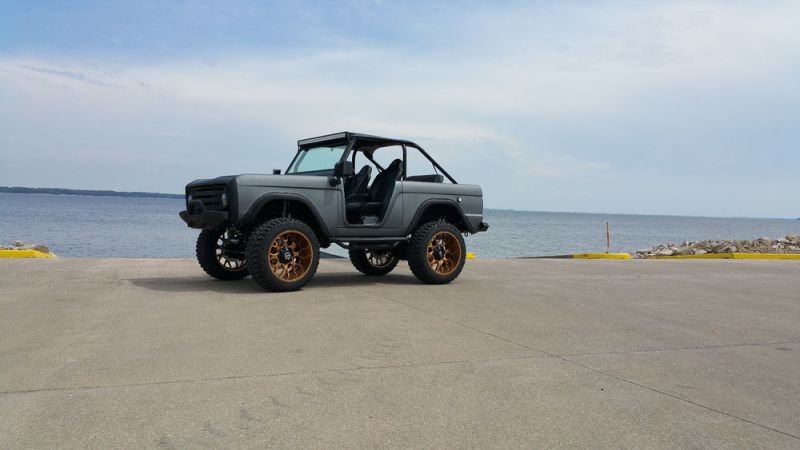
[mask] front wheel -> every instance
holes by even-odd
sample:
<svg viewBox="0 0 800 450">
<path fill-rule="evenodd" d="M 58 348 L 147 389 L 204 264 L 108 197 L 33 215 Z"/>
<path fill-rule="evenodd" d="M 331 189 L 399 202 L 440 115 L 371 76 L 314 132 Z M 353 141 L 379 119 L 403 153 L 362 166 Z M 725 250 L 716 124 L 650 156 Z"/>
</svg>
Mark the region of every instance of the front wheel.
<svg viewBox="0 0 800 450">
<path fill-rule="evenodd" d="M 349 258 L 354 267 L 362 273 L 369 276 L 379 276 L 387 274 L 393 270 L 400 259 L 393 254 L 392 250 L 349 249 Z"/>
<path fill-rule="evenodd" d="M 421 226 L 412 234 L 408 247 L 408 261 L 411 271 L 420 281 L 430 284 L 444 284 L 449 283 L 458 277 L 464 266 L 466 253 L 464 240 L 459 229 L 450 223 L 441 221 L 427 223 Z"/>
<path fill-rule="evenodd" d="M 227 281 L 239 280 L 248 276 L 247 265 L 244 252 L 244 245 L 242 236 L 236 233 L 225 230 L 202 230 L 199 235 L 196 246 L 196 254 L 198 262 L 205 272 L 216 279 Z"/>
<path fill-rule="evenodd" d="M 314 276 L 318 266 L 320 253 L 318 240 L 312 229 L 302 221 L 288 218 L 276 218 L 265 222 L 255 229 L 248 240 L 247 251 L 248 270 L 254 280 L 265 289 L 278 292 L 292 291 L 299 290 Z"/>
</svg>

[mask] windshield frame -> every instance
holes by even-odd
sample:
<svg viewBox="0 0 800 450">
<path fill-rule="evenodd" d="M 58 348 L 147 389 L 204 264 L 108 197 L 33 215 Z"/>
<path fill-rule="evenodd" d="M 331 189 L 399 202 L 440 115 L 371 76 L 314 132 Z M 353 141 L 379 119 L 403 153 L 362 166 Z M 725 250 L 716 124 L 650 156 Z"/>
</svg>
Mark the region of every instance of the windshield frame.
<svg viewBox="0 0 800 450">
<path fill-rule="evenodd" d="M 352 144 L 349 140 L 334 140 L 336 141 L 318 142 L 311 145 L 298 147 L 298 150 L 284 173 L 288 175 L 332 175 L 333 173 L 335 164 L 346 159 L 350 151 Z M 343 149 L 339 159 L 334 162 L 334 166 L 327 169 L 320 169 L 308 171 L 292 171 L 295 165 L 300 163 L 300 158 L 303 157 L 304 153 L 319 148 L 337 148 L 339 147 L 343 147 Z"/>
</svg>

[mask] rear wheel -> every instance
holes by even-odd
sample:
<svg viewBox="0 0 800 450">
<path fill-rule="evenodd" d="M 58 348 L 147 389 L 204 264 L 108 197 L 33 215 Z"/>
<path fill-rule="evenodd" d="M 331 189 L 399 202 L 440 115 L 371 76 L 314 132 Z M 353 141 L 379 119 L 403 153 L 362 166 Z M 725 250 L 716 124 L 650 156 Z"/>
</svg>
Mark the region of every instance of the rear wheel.
<svg viewBox="0 0 800 450">
<path fill-rule="evenodd" d="M 413 233 L 408 246 L 408 261 L 410 269 L 419 280 L 429 284 L 446 284 L 457 278 L 463 268 L 466 254 L 464 241 L 459 229 L 450 223 L 443 221 L 425 223 Z"/>
<path fill-rule="evenodd" d="M 237 233 L 227 230 L 202 230 L 199 235 L 196 246 L 196 254 L 198 262 L 205 272 L 214 278 L 225 281 L 239 280 L 248 276 L 247 263 L 244 250 L 245 245 L 242 236 Z"/>
<path fill-rule="evenodd" d="M 315 274 L 319 261 L 319 245 L 316 235 L 310 227 L 303 222 L 295 219 L 285 218 L 276 218 L 265 222 L 255 229 L 248 240 L 247 251 L 248 270 L 254 280 L 267 290 L 280 292 L 297 290 L 303 287 Z"/>
<path fill-rule="evenodd" d="M 393 254 L 392 250 L 351 249 L 350 248 L 349 253 L 350 260 L 354 267 L 365 275 L 372 276 L 379 276 L 387 274 L 395 268 L 399 260 L 399 258 Z"/>
</svg>

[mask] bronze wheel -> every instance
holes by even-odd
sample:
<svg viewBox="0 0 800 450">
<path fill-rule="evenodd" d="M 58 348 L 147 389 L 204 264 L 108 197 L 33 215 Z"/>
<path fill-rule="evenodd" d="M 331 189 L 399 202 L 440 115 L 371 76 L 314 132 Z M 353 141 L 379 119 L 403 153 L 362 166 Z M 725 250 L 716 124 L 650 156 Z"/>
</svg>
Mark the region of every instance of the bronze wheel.
<svg viewBox="0 0 800 450">
<path fill-rule="evenodd" d="M 313 259 L 313 251 L 311 242 L 306 235 L 298 231 L 290 230 L 282 233 L 275 237 L 270 245 L 268 252 L 268 259 L 270 268 L 273 274 L 281 280 L 289 282 L 302 278 L 305 273 L 307 273 Z"/>
<path fill-rule="evenodd" d="M 379 268 L 383 268 L 388 266 L 396 261 L 396 257 L 393 256 L 390 250 L 379 251 L 373 250 L 368 250 L 364 253 L 369 263 L 374 267 Z"/>
<path fill-rule="evenodd" d="M 245 254 L 246 240 L 241 234 L 227 230 L 202 230 L 197 240 L 196 253 L 199 264 L 206 273 L 217 279 L 227 281 L 243 279 L 248 276 L 247 261 Z"/>
<path fill-rule="evenodd" d="M 438 274 L 444 276 L 450 275 L 458 266 L 461 260 L 461 256 L 462 252 L 460 243 L 457 237 L 449 231 L 442 231 L 435 234 L 428 243 L 426 251 L 426 255 L 428 263 L 431 269 Z"/>
<path fill-rule="evenodd" d="M 384 250 L 368 249 L 356 249 L 352 248 L 348 251 L 351 262 L 355 268 L 365 275 L 374 276 L 379 276 L 384 275 L 392 271 L 400 260 L 397 256 L 391 249 Z"/>
<path fill-rule="evenodd" d="M 430 284 L 446 284 L 457 278 L 464 266 L 466 253 L 464 240 L 459 229 L 453 224 L 441 220 L 423 224 L 414 231 L 407 245 L 407 258 L 411 271 L 420 281 Z"/>
<path fill-rule="evenodd" d="M 246 253 L 248 271 L 254 280 L 264 288 L 268 290 L 281 292 L 298 290 L 304 286 L 314 275 L 317 269 L 320 254 L 318 240 L 313 230 L 305 223 L 296 219 L 286 218 L 275 218 L 264 222 L 253 231 L 248 241 Z"/>
<path fill-rule="evenodd" d="M 240 237 L 228 231 L 221 233 L 215 244 L 215 254 L 217 261 L 222 268 L 228 271 L 237 272 L 246 270 L 246 260 L 243 249 L 237 250 L 233 247 L 240 246 Z"/>
</svg>

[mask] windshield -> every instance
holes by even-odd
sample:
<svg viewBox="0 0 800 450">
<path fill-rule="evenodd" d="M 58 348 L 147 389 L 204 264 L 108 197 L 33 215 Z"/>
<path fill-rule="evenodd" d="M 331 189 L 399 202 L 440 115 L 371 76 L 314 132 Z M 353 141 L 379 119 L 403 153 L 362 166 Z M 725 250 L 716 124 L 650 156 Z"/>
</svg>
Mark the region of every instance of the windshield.
<svg viewBox="0 0 800 450">
<path fill-rule="evenodd" d="M 288 169 L 287 173 L 298 173 L 320 171 L 333 170 L 334 166 L 341 158 L 346 148 L 346 145 L 337 145 L 335 146 L 325 145 L 307 148 L 301 150 L 295 159 L 294 163 Z"/>
</svg>

